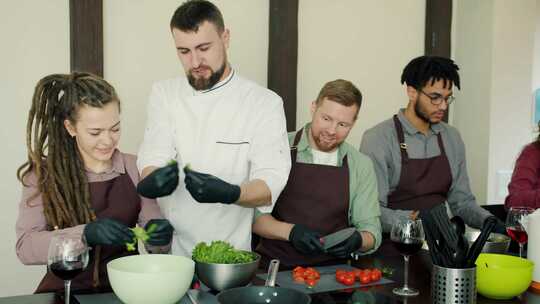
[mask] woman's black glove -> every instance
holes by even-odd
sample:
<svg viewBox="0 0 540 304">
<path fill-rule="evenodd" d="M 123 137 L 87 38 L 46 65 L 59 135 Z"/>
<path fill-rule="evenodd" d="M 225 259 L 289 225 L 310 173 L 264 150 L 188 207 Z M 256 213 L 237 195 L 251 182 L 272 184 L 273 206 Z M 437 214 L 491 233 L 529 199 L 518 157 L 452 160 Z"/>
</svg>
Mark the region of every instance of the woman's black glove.
<svg viewBox="0 0 540 304">
<path fill-rule="evenodd" d="M 149 234 L 150 238 L 146 241 L 149 245 L 156 246 L 163 246 L 168 245 L 171 241 L 173 234 L 174 229 L 168 220 L 164 219 L 152 219 L 144 226 L 146 231 L 152 225 L 156 226 L 154 230 Z"/>
<path fill-rule="evenodd" d="M 293 226 L 289 235 L 289 240 L 294 248 L 300 252 L 307 255 L 314 255 L 323 253 L 324 249 L 322 244 L 320 240 L 321 236 L 319 232 L 314 231 L 305 226 L 300 224 L 297 224 Z"/>
<path fill-rule="evenodd" d="M 177 188 L 179 180 L 179 171 L 178 166 L 176 162 L 164 167 L 156 169 L 150 174 L 140 181 L 137 186 L 137 192 L 141 195 L 148 198 L 156 198 L 165 196 L 169 195 Z"/>
<path fill-rule="evenodd" d="M 212 175 L 198 172 L 184 167 L 186 188 L 195 200 L 201 203 L 219 203 L 230 204 L 235 202 L 240 198 L 241 189 L 238 185 L 234 185 L 226 182 Z"/>
<path fill-rule="evenodd" d="M 86 224 L 83 234 L 88 244 L 92 246 L 95 245 L 116 245 L 120 246 L 133 241 L 134 234 L 127 226 L 115 220 L 108 218 L 102 218 L 90 223 Z"/>
<path fill-rule="evenodd" d="M 352 253 L 360 249 L 363 243 L 361 234 L 356 230 L 350 237 L 341 243 L 328 249 L 327 248 L 327 253 L 334 256 L 338 258 L 345 258 L 350 257 L 351 253 Z"/>
</svg>

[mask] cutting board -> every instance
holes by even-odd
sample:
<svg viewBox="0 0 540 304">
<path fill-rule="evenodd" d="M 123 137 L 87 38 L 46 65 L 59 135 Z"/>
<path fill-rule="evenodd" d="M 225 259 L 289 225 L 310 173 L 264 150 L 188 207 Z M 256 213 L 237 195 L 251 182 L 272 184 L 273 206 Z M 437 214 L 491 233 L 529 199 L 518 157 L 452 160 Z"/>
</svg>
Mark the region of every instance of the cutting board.
<svg viewBox="0 0 540 304">
<path fill-rule="evenodd" d="M 336 265 L 317 267 L 313 267 L 320 273 L 321 277 L 318 283 L 312 288 L 308 288 L 306 284 L 293 282 L 292 271 L 279 271 L 276 278 L 276 285 L 283 287 L 295 289 L 309 294 L 314 293 L 318 293 L 345 289 L 362 287 L 392 283 L 393 281 L 383 277 L 379 281 L 366 284 L 362 284 L 356 280 L 355 284 L 350 286 L 344 285 L 336 281 L 335 276 L 336 269 L 342 269 L 348 271 L 355 269 L 354 267 L 344 264 Z M 256 276 L 266 281 L 267 274 L 259 274 Z"/>
<path fill-rule="evenodd" d="M 104 293 L 102 294 L 98 294 L 76 295 L 74 296 L 80 304 L 94 304 L 98 303 L 103 304 L 124 304 L 114 293 Z M 189 290 L 189 292 L 199 304 L 218 304 L 216 296 L 209 293 L 197 290 Z M 186 294 L 177 304 L 192 304 L 192 303 Z"/>
</svg>

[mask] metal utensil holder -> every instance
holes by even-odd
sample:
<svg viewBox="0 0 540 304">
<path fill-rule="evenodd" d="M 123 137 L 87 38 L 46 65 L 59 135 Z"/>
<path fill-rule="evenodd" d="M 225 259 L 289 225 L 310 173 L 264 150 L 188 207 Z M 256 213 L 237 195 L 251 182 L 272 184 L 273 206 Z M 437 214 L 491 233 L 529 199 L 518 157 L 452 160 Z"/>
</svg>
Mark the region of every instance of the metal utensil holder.
<svg viewBox="0 0 540 304">
<path fill-rule="evenodd" d="M 434 304 L 475 304 L 477 295 L 476 286 L 476 267 L 463 269 L 446 268 L 435 265 L 433 265 L 431 285 L 431 291 L 432 299 Z"/>
</svg>

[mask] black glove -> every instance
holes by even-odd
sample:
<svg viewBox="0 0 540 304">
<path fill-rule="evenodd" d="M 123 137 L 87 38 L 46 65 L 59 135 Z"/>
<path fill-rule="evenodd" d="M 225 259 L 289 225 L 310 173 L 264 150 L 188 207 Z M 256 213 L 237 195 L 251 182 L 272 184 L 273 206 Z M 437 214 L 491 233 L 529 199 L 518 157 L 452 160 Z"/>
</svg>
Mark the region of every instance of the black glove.
<svg viewBox="0 0 540 304">
<path fill-rule="evenodd" d="M 177 188 L 179 180 L 179 171 L 178 166 L 176 162 L 161 168 L 156 169 L 150 174 L 140 181 L 137 186 L 137 192 L 143 196 L 149 198 L 156 198 L 165 196 L 169 195 Z"/>
<path fill-rule="evenodd" d="M 212 175 L 198 172 L 185 167 L 184 171 L 186 175 L 185 180 L 186 187 L 187 189 L 195 200 L 201 203 L 218 203 L 230 204 L 235 202 L 239 199 L 241 190 L 239 186 L 237 185 L 230 184 Z"/>
<path fill-rule="evenodd" d="M 89 245 L 123 245 L 132 242 L 135 234 L 125 225 L 115 220 L 108 218 L 103 218 L 87 224 L 86 225 L 83 233 L 86 240 Z"/>
<path fill-rule="evenodd" d="M 155 229 L 149 234 L 150 238 L 146 241 L 149 245 L 158 246 L 163 246 L 168 245 L 171 241 L 173 234 L 174 229 L 168 220 L 164 219 L 151 219 L 145 226 L 146 231 L 152 225 L 156 225 Z"/>
<path fill-rule="evenodd" d="M 327 249 L 327 253 L 334 256 L 338 258 L 346 258 L 350 256 L 354 252 L 360 249 L 362 245 L 362 238 L 361 234 L 356 230 L 350 237 L 341 243 L 331 248 Z"/>
<path fill-rule="evenodd" d="M 321 234 L 306 227 L 300 224 L 297 224 L 292 227 L 289 237 L 289 240 L 294 248 L 300 252 L 307 255 L 314 255 L 323 253 L 324 249 L 321 242 L 320 243 Z"/>
<path fill-rule="evenodd" d="M 497 222 L 495 226 L 492 231 L 492 232 L 501 234 L 506 235 L 507 235 L 507 232 L 505 224 L 501 221 L 502 220 L 497 219 Z"/>
</svg>

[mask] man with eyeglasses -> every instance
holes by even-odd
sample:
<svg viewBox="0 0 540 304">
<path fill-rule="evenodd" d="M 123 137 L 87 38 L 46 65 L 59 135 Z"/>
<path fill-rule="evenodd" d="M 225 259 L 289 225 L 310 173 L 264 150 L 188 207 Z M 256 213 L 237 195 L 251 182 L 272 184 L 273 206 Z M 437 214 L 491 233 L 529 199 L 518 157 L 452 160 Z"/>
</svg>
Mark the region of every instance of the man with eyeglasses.
<svg viewBox="0 0 540 304">
<path fill-rule="evenodd" d="M 416 218 L 420 210 L 429 209 L 439 204 L 447 202 L 452 214 L 461 216 L 467 224 L 479 229 L 490 213 L 478 205 L 470 188 L 466 165 L 464 144 L 457 129 L 443 122 L 443 117 L 449 106 L 454 100 L 453 87 L 460 88 L 459 68 L 451 59 L 432 56 L 422 56 L 411 60 L 404 69 L 401 78 L 401 84 L 405 83 L 408 100 L 408 105 L 391 118 L 365 131 L 359 150 L 372 158 L 377 176 L 383 232 L 390 232 L 392 224 L 403 217 Z M 499 223 L 495 231 L 504 233 L 504 224 Z"/>
</svg>

